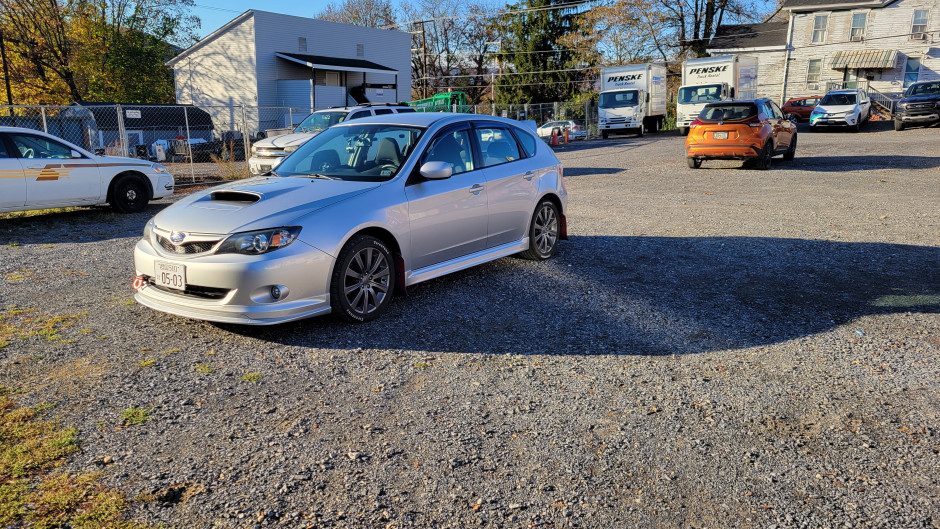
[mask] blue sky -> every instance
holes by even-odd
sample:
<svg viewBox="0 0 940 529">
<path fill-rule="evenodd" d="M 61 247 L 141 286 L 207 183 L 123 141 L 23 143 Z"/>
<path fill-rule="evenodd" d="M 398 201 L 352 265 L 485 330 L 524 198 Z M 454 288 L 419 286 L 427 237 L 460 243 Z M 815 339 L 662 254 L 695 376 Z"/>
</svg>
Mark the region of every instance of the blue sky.
<svg viewBox="0 0 940 529">
<path fill-rule="evenodd" d="M 201 27 L 198 33 L 200 38 L 205 37 L 246 10 L 253 9 L 313 18 L 317 14 L 323 11 L 331 0 L 281 0 L 274 3 L 260 2 L 256 0 L 196 0 L 196 6 L 192 12 L 201 19 Z M 336 0 L 335 3 L 339 4 L 341 0 Z M 397 0 L 393 4 L 397 5 Z"/>
</svg>

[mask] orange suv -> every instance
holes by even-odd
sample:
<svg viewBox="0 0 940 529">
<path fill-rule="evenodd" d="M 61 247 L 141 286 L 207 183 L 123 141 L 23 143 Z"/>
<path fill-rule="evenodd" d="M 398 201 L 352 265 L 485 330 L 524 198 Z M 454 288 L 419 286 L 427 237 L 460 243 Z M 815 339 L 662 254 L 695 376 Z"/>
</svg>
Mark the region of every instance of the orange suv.
<svg viewBox="0 0 940 529">
<path fill-rule="evenodd" d="M 689 168 L 699 168 L 705 159 L 731 159 L 744 160 L 746 167 L 752 166 L 764 170 L 770 168 L 772 156 L 782 154 L 785 161 L 794 159 L 797 142 L 796 124 L 785 118 L 779 107 L 769 99 L 717 101 L 707 105 L 692 124 L 686 142 L 687 159 Z"/>
</svg>

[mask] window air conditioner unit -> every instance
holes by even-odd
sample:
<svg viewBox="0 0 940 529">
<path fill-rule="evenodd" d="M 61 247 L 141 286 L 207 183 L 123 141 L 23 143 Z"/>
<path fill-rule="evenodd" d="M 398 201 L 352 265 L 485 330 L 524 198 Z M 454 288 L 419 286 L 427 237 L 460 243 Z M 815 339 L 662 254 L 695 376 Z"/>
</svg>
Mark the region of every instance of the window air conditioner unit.
<svg viewBox="0 0 940 529">
<path fill-rule="evenodd" d="M 911 37 L 913 41 L 914 40 L 927 40 L 927 33 L 923 32 L 919 32 L 921 33 L 912 33 Z"/>
<path fill-rule="evenodd" d="M 819 85 L 818 83 L 814 83 L 812 84 L 808 84 L 807 87 L 808 90 L 819 90 Z"/>
</svg>

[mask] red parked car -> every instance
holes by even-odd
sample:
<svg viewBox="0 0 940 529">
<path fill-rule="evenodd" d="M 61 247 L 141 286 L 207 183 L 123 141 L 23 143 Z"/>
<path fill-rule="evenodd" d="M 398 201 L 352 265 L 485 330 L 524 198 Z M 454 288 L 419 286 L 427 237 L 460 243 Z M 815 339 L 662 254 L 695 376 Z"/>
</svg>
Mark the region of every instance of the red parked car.
<svg viewBox="0 0 940 529">
<path fill-rule="evenodd" d="M 782 110 L 785 115 L 793 114 L 797 117 L 799 121 L 808 121 L 813 110 L 820 100 L 822 96 L 811 96 L 809 97 L 803 97 L 791 98 L 783 105 Z"/>
</svg>

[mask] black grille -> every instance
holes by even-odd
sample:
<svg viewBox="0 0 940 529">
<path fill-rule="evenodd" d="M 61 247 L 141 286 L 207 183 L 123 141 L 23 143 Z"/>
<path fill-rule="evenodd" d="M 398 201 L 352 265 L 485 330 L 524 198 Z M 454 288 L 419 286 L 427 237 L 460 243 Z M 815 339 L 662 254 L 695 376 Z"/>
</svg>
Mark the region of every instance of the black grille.
<svg viewBox="0 0 940 529">
<path fill-rule="evenodd" d="M 185 243 L 179 245 L 175 245 L 167 239 L 159 235 L 156 235 L 157 241 L 166 251 L 179 254 L 193 254 L 207 252 L 215 245 L 217 241 L 209 241 Z"/>
<path fill-rule="evenodd" d="M 914 110 L 927 109 L 931 109 L 934 107 L 934 103 L 930 102 L 925 103 L 908 103 L 907 108 Z"/>
<path fill-rule="evenodd" d="M 160 285 L 156 285 L 152 278 L 147 277 L 147 282 L 149 286 L 170 294 L 181 295 L 214 300 L 221 299 L 228 295 L 231 290 L 227 289 L 211 287 L 206 287 L 187 284 L 183 290 L 171 289 Z"/>
</svg>

